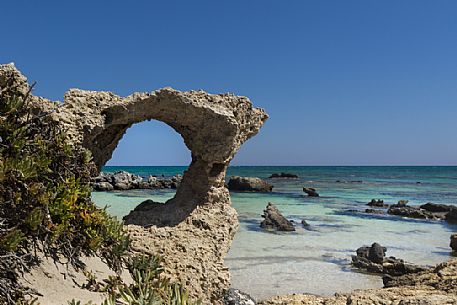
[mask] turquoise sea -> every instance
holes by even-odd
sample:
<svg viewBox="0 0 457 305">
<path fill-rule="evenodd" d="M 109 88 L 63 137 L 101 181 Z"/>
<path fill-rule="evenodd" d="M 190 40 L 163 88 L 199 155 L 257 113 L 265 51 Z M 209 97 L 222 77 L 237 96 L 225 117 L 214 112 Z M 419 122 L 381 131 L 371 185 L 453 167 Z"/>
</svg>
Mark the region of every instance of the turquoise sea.
<svg viewBox="0 0 457 305">
<path fill-rule="evenodd" d="M 278 294 L 295 293 L 308 293 L 326 295 L 362 288 L 373 288 L 382 287 L 381 277 L 366 274 L 350 268 L 351 256 L 359 246 L 378 242 L 387 247 L 389 256 L 395 256 L 417 264 L 431 265 L 445 261 L 450 258 L 449 238 L 452 232 L 457 232 L 457 226 L 443 222 L 414 220 L 385 215 L 368 215 L 353 210 L 364 210 L 366 203 L 373 198 L 382 199 L 387 203 L 394 203 L 402 199 L 408 200 L 412 206 L 431 202 L 457 205 L 457 167 L 292 167 L 262 166 L 258 167 L 230 167 L 227 176 L 234 175 L 258 177 L 267 179 L 272 173 L 286 172 L 298 174 L 300 179 L 268 179 L 274 186 L 273 193 L 231 193 L 232 204 L 239 214 L 240 227 L 226 260 L 232 274 L 232 287 L 240 289 L 259 299 Z M 172 198 L 175 193 L 171 190 L 134 190 L 119 192 L 93 192 L 92 197 L 99 206 L 108 205 L 111 213 L 120 217 L 126 214 L 138 204 L 147 199 L 162 201 Z M 297 231 L 292 233 L 273 233 L 265 232 L 259 228 L 262 212 L 268 202 L 275 203 L 283 214 L 297 223 Z M 160 175 L 170 176 L 184 171 L 186 167 L 145 167 L 104 167 L 104 171 L 110 172 L 124 170 L 143 176 Z M 311 198 L 302 192 L 303 185 L 317 189 L 321 197 Z M 309 229 L 302 228 L 300 222 L 303 218 L 311 225 Z"/>
</svg>

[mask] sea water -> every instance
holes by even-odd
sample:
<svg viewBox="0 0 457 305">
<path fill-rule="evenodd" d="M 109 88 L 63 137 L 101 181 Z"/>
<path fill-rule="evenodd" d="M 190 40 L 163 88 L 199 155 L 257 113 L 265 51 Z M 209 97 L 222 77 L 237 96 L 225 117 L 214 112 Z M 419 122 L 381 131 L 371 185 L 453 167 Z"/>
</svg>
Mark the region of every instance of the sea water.
<svg viewBox="0 0 457 305">
<path fill-rule="evenodd" d="M 416 264 L 431 265 L 448 260 L 451 254 L 449 246 L 450 234 L 457 231 L 457 226 L 440 221 L 413 220 L 389 215 L 375 215 L 361 213 L 372 198 L 383 199 L 385 203 L 395 203 L 399 200 L 409 200 L 409 205 L 419 205 L 429 202 L 451 204 L 457 204 L 457 167 L 262 167 L 229 167 L 227 176 L 235 175 L 267 178 L 273 173 L 285 172 L 297 174 L 299 179 L 267 179 L 274 187 L 272 193 L 231 193 L 232 204 L 239 214 L 240 227 L 225 261 L 231 272 L 232 286 L 240 289 L 259 299 L 279 294 L 296 293 L 309 293 L 329 296 L 337 292 L 348 292 L 354 289 L 383 287 L 381 277 L 364 273 L 351 268 L 351 257 L 358 247 L 377 242 L 388 248 L 387 254 Z M 100 206 L 108 206 L 109 212 L 120 217 L 125 215 L 138 204 L 147 199 L 163 202 L 173 197 L 174 190 L 131 190 L 119 192 L 94 192 L 91 197 Z M 279 233 L 266 232 L 259 227 L 263 210 L 268 202 L 273 202 L 287 219 L 295 220 L 297 232 Z M 167 177 L 183 172 L 186 167 L 105 167 L 104 171 L 110 172 L 124 170 L 146 177 L 150 175 L 163 175 Z M 303 186 L 316 188 L 321 197 L 307 197 L 302 190 Z M 310 226 L 305 228 L 299 223 L 304 219 Z"/>
</svg>

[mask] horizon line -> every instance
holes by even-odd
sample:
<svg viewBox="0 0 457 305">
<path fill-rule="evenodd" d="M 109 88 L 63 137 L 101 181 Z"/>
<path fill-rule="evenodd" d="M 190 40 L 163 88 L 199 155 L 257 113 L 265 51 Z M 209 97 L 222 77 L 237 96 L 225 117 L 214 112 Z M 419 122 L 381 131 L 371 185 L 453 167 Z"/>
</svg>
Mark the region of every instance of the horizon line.
<svg viewBox="0 0 457 305">
<path fill-rule="evenodd" d="M 229 165 L 229 167 L 457 167 L 457 164 L 453 165 L 406 165 L 401 165 Z M 102 167 L 187 167 L 190 165 L 105 165 Z"/>
</svg>

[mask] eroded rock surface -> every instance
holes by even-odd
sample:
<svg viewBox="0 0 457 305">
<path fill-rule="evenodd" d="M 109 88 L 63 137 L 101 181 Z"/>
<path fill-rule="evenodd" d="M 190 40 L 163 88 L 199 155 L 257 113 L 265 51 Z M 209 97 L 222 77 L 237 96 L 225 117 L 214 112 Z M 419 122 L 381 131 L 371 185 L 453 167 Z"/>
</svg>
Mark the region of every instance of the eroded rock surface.
<svg viewBox="0 0 457 305">
<path fill-rule="evenodd" d="M 91 151 L 94 161 L 99 169 L 110 159 L 114 150 L 128 128 L 134 124 L 153 119 L 166 123 L 180 134 L 191 153 L 192 161 L 184 175 L 174 198 L 163 204 L 155 204 L 132 212 L 125 218 L 126 228 L 132 235 L 134 250 L 164 255 L 166 264 L 165 269 L 170 277 L 183 280 L 190 290 L 191 296 L 202 297 L 204 304 L 221 304 L 222 296 L 229 286 L 229 272 L 223 262 L 238 226 L 236 211 L 230 205 L 229 193 L 224 184 L 226 169 L 243 142 L 256 134 L 268 117 L 264 110 L 254 108 L 248 98 L 227 94 L 211 94 L 201 91 L 180 92 L 169 87 L 147 93 L 136 93 L 124 98 L 111 93 L 72 89 L 65 93 L 63 103 L 52 102 L 41 97 L 31 96 L 30 107 L 37 113 L 48 113 L 48 117 L 58 122 L 74 145 L 80 145 Z M 29 88 L 26 78 L 12 65 L 0 65 L 0 86 L 8 80 L 15 83 L 18 92 L 25 94 Z M 147 138 L 143 141 L 154 141 Z"/>
</svg>

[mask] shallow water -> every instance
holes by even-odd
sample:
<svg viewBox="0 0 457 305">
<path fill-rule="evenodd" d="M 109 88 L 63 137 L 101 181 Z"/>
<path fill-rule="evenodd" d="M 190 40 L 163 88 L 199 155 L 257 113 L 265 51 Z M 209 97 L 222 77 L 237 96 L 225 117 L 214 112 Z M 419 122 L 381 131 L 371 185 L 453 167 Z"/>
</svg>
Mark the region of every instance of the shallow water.
<svg viewBox="0 0 457 305">
<path fill-rule="evenodd" d="M 227 175 L 254 176 L 264 178 L 275 172 L 291 172 L 299 175 L 300 179 L 269 179 L 274 186 L 274 192 L 269 194 L 231 193 L 232 203 L 239 215 L 240 227 L 226 261 L 231 271 L 233 286 L 249 293 L 259 299 L 278 294 L 306 292 L 315 294 L 330 295 L 336 292 L 347 292 L 353 289 L 382 287 L 382 278 L 351 270 L 350 257 L 358 247 L 377 241 L 388 248 L 387 255 L 397 256 L 413 263 L 431 265 L 447 260 L 450 256 L 449 237 L 457 228 L 442 222 L 411 220 L 381 215 L 365 215 L 353 211 L 366 209 L 365 204 L 373 198 L 381 198 L 387 203 L 395 203 L 399 200 L 408 199 L 412 205 L 430 202 L 452 204 L 457 204 L 457 167 L 230 167 Z M 136 190 L 110 193 L 94 192 L 92 196 L 95 202 L 101 206 L 108 205 L 111 213 L 120 217 L 126 214 L 139 203 L 146 199 L 165 201 L 174 195 L 173 191 Z M 268 202 L 273 202 L 287 218 L 297 222 L 297 231 L 292 233 L 271 233 L 262 231 L 259 227 L 262 212 Z M 145 176 L 150 174 L 170 176 L 184 171 L 186 167 L 105 167 L 105 171 L 125 170 Z M 307 197 L 302 191 L 303 186 L 315 187 L 322 196 L 318 198 Z M 311 226 L 307 229 L 302 228 L 300 222 L 304 218 Z M 336 183 L 338 179 L 345 183 Z"/>
</svg>

